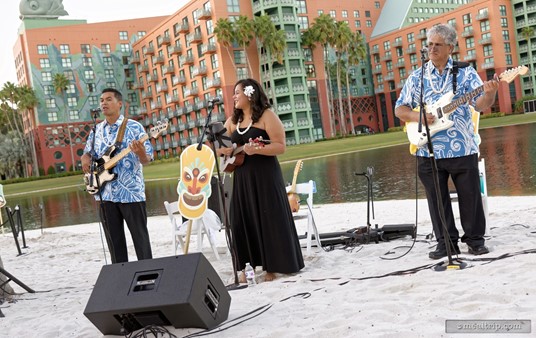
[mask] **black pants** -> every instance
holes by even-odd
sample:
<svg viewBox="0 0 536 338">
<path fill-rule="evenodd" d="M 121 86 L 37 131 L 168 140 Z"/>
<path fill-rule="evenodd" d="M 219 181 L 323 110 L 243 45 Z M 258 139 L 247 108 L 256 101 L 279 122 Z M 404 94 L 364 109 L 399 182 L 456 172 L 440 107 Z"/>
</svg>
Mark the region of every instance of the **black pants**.
<svg viewBox="0 0 536 338">
<path fill-rule="evenodd" d="M 147 226 L 146 202 L 122 203 L 118 203 L 105 201 L 100 204 L 101 218 L 103 225 L 107 242 L 111 257 L 112 263 L 128 262 L 127 246 L 123 221 L 125 221 L 131 234 L 134 246 L 138 260 L 149 259 L 153 258 Z"/>
<path fill-rule="evenodd" d="M 478 156 L 474 154 L 469 156 L 436 160 L 438 171 L 438 176 L 440 193 L 443 203 L 447 231 L 452 242 L 456 243 L 460 237 L 456 228 L 448 186 L 449 177 L 451 177 L 457 192 L 461 224 L 464 232 L 461 241 L 472 247 L 483 245 L 486 223 L 480 188 L 480 179 L 478 165 Z M 418 169 L 419 177 L 425 188 L 434 232 L 440 246 L 444 247 L 444 238 L 437 197 L 432 172 L 432 164 L 430 158 L 418 157 Z"/>
</svg>

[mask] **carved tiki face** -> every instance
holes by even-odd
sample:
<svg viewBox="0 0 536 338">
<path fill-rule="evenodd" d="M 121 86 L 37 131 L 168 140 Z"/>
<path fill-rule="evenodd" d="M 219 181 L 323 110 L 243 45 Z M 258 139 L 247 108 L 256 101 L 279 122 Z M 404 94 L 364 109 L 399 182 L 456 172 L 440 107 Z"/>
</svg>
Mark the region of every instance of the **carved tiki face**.
<svg viewBox="0 0 536 338">
<path fill-rule="evenodd" d="M 180 214 L 188 219 L 196 219 L 202 217 L 207 207 L 208 199 L 212 192 L 210 183 L 212 176 L 215 163 L 215 158 L 213 152 L 207 145 L 203 145 L 201 150 L 197 150 L 197 144 L 188 147 L 183 151 L 180 157 L 180 168 L 181 175 L 177 189 Z"/>
</svg>

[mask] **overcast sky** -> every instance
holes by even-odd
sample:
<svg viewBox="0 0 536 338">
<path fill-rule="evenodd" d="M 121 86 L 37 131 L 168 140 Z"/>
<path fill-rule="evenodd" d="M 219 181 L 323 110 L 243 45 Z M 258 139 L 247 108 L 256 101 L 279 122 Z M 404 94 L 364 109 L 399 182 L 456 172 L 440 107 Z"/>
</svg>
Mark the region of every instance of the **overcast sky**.
<svg viewBox="0 0 536 338">
<path fill-rule="evenodd" d="M 155 0 L 151 1 L 143 0 L 93 0 L 89 1 L 73 0 L 63 0 L 64 9 L 70 14 L 67 16 L 60 17 L 60 19 L 85 19 L 89 23 L 137 18 L 166 15 L 171 15 L 182 7 L 189 0 Z M 0 11 L 1 11 L 0 30 L 0 88 L 2 88 L 5 82 L 17 83 L 13 54 L 13 47 L 17 39 L 17 33 L 21 22 L 19 18 L 20 13 L 19 8 L 20 0 L 1 0 Z"/>
</svg>

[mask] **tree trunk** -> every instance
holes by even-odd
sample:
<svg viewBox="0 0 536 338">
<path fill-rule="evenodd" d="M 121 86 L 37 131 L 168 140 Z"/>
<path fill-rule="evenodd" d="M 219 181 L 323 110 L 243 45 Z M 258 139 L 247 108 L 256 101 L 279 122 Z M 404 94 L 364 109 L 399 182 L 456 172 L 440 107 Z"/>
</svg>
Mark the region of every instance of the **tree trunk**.
<svg viewBox="0 0 536 338">
<path fill-rule="evenodd" d="M 7 279 L 7 277 L 0 273 L 0 285 L 3 285 L 0 289 L 0 304 L 5 300 L 9 300 L 13 297 L 14 292 L 13 288 L 8 284 L 10 283 L 6 283 Z M 3 263 L 0 255 L 0 266 L 3 270 Z"/>
</svg>

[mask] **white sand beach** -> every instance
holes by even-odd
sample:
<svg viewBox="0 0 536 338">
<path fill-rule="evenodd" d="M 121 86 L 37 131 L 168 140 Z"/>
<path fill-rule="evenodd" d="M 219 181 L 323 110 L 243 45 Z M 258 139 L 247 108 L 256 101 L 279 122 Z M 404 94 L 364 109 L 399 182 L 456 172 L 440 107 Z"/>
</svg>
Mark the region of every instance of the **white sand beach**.
<svg viewBox="0 0 536 338">
<path fill-rule="evenodd" d="M 427 257 L 436 242 L 425 237 L 432 232 L 425 200 L 419 200 L 418 233 L 415 244 L 411 236 L 327 251 L 314 247 L 310 253 L 303 249 L 306 266 L 301 272 L 290 276 L 280 274 L 274 282 L 263 282 L 263 275 L 257 271 L 258 286 L 230 291 L 231 301 L 227 323 L 263 306 L 266 311 L 248 320 L 242 319 L 214 330 L 214 337 L 506 337 L 536 337 L 536 198 L 531 196 L 520 197 L 490 197 L 487 245 L 491 253 L 477 257 L 467 254 L 467 245 L 461 244 L 461 256 L 468 266 L 460 270 L 434 271 L 432 265 L 446 260 L 433 261 Z M 0 253 L 6 270 L 37 292 L 29 293 L 12 281 L 10 285 L 18 292 L 14 301 L 1 303 L 0 337 L 102 337 L 100 331 L 84 316 L 83 312 L 105 260 L 98 223 L 25 232 L 27 247 L 19 257 L 11 233 L 0 234 Z M 366 203 L 314 205 L 313 214 L 320 233 L 343 231 L 366 225 Z M 415 200 L 374 202 L 375 219 L 370 223 L 379 225 L 415 223 Z M 155 258 L 173 256 L 171 229 L 167 215 L 149 218 L 149 229 Z M 231 258 L 225 251 L 225 235 L 222 230 L 217 237 L 222 259 L 217 261 L 207 242 L 202 251 L 225 284 L 233 281 Z M 446 332 L 446 320 L 487 320 L 478 333 Z M 179 338 L 203 330 L 196 328 L 174 328 L 170 326 L 168 330 Z M 296 221 L 299 236 L 306 232 L 307 221 L 303 206 Z M 516 333 L 519 327 L 503 320 L 522 322 L 527 333 Z M 197 238 L 193 235 L 190 248 L 195 251 Z M 134 249 L 129 245 L 130 260 L 135 260 Z M 512 329 L 508 332 L 495 331 L 498 327 Z"/>
</svg>

